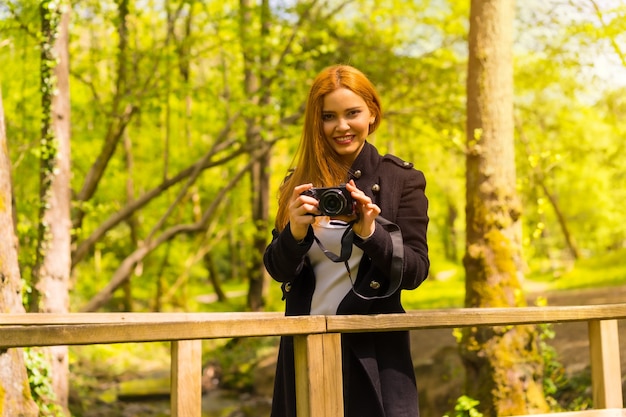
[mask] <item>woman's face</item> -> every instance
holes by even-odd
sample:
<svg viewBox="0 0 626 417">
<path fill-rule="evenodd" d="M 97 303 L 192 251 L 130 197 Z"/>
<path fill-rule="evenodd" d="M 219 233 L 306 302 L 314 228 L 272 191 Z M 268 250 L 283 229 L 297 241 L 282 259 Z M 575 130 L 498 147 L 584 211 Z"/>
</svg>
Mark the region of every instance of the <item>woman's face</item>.
<svg viewBox="0 0 626 417">
<path fill-rule="evenodd" d="M 345 88 L 340 88 L 325 95 L 323 101 L 323 106 L 322 115 L 324 135 L 330 145 L 350 166 L 361 150 L 369 133 L 369 127 L 374 121 L 374 117 L 371 113 L 364 99 L 350 90 Z"/>
</svg>

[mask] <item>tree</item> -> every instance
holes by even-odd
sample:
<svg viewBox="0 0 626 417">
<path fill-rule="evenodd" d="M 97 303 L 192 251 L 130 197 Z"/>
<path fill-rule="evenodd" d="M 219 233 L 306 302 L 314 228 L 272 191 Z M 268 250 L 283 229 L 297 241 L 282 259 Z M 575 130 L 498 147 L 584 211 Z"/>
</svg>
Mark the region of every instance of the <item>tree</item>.
<svg viewBox="0 0 626 417">
<path fill-rule="evenodd" d="M 509 307 L 526 305 L 519 280 L 523 273 L 523 262 L 521 250 L 521 205 L 516 192 L 516 180 L 514 146 L 512 32 L 514 9 L 513 0 L 471 0 L 468 75 L 467 81 L 466 230 L 466 252 L 464 258 L 466 274 L 465 307 Z M 534 326 L 502 326 L 464 329 L 461 344 L 461 351 L 467 374 L 466 393 L 480 402 L 479 409 L 486 417 L 528 414 L 548 411 L 542 387 L 542 364 L 537 335 Z"/>
<path fill-rule="evenodd" d="M 614 118 L 617 109 L 603 106 L 610 98 L 622 96 L 617 80 L 626 79 L 619 70 L 621 63 L 619 45 L 623 45 L 626 10 L 625 1 L 603 2 L 580 0 L 554 3 L 535 0 L 530 4 L 518 2 L 515 85 L 516 91 L 515 106 L 518 188 L 524 202 L 525 253 L 533 272 L 549 273 L 557 280 L 575 265 L 576 260 L 598 255 L 623 245 L 625 235 L 622 204 L 624 197 L 619 181 L 623 181 L 613 162 L 613 155 L 623 155 L 619 131 L 624 118 Z M 599 14 L 593 3 L 602 8 Z"/>
<path fill-rule="evenodd" d="M 24 313 L 21 296 L 21 280 L 17 252 L 17 239 L 15 232 L 12 198 L 12 189 L 11 172 L 4 119 L 4 113 L 1 89 L 0 92 L 0 237 L 0 277 L 0 313 Z M 29 417 L 38 415 L 38 409 L 32 398 L 29 386 L 22 349 L 9 349 L 0 352 L 0 413 L 0 417 L 12 417 L 16 416 Z"/>
<path fill-rule="evenodd" d="M 270 153 L 268 149 L 260 148 L 250 156 L 254 161 L 250 170 L 251 204 L 252 218 L 254 229 L 250 265 L 247 269 L 247 276 L 249 280 L 249 287 L 247 301 L 248 307 L 253 311 L 260 311 L 263 306 L 263 293 L 265 273 L 262 259 L 262 255 L 267 243 L 269 210 L 268 206 Z M 270 101 L 269 81 L 267 76 L 269 68 L 269 50 L 262 43 L 266 41 L 269 35 L 270 21 L 270 8 L 268 0 L 263 0 L 260 7 L 261 22 L 259 35 L 252 33 L 252 6 L 249 0 L 240 0 L 240 28 L 244 68 L 244 90 L 250 102 L 250 109 L 268 105 Z M 264 141 L 262 134 L 263 124 L 261 120 L 262 116 L 253 114 L 245 116 L 246 128 L 245 134 L 247 143 L 252 147 Z M 259 40 L 251 41 L 258 36 Z M 255 50 L 261 51 L 255 54 Z M 258 60 L 259 64 L 255 65 Z"/>
<path fill-rule="evenodd" d="M 214 272 L 227 286 L 260 274 L 258 256 L 266 239 L 275 201 L 273 196 L 299 140 L 297 121 L 310 78 L 326 65 L 345 61 L 365 70 L 379 88 L 385 107 L 386 129 L 378 131 L 373 141 L 382 152 L 393 152 L 417 164 L 430 179 L 432 254 L 456 259 L 454 236 L 463 234 L 464 177 L 465 55 L 469 2 L 425 2 L 405 0 L 319 2 L 315 0 L 271 3 L 249 2 L 249 25 L 241 27 L 241 0 L 212 1 L 164 0 L 146 4 L 123 0 L 74 2 L 71 47 L 72 65 L 72 98 L 73 273 L 76 278 L 71 307 L 77 309 L 108 284 L 127 257 L 136 261 L 120 284 L 133 280 L 133 309 L 145 309 L 160 302 L 163 308 L 196 308 L 192 300 L 184 300 L 188 288 L 210 291 L 203 254 L 210 246 Z M 601 91 L 579 79 L 590 71 L 583 66 L 609 49 L 609 35 L 621 46 L 624 19 L 601 1 L 603 23 L 586 19 L 595 16 L 589 0 L 563 1 L 548 4 L 520 2 L 516 25 L 527 23 L 516 33 L 529 54 L 516 54 L 516 110 L 532 152 L 531 156 L 564 156 L 556 165 L 545 157 L 545 188 L 555 197 L 582 257 L 621 246 L 625 235 L 619 184 L 621 172 L 611 161 L 622 153 L 623 121 L 610 119 L 612 101 L 619 102 L 621 94 L 614 90 L 614 100 L 601 100 Z M 13 164 L 21 246 L 22 277 L 30 282 L 37 237 L 37 169 L 40 104 L 38 82 L 38 2 L 0 1 L 0 32 L 8 35 L 0 44 L 0 54 L 6 73 L 20 76 L 2 78 Z M 523 195 L 531 266 L 546 265 L 545 256 L 567 256 L 555 213 L 540 206 L 549 202 L 518 148 L 518 183 Z M 225 198 L 205 229 L 180 234 L 138 257 L 134 252 L 171 226 L 196 223 L 224 184 L 249 161 L 266 150 L 251 151 L 249 145 L 273 142 L 270 164 L 262 159 Z M 108 296 L 96 304 L 105 309 L 131 309 L 131 303 Z M 591 107 L 588 101 L 578 101 L 573 115 L 571 98 L 575 95 L 598 98 L 607 105 Z M 153 303 L 157 285 L 174 297 Z M 451 264 L 433 258 L 433 275 Z M 250 286 L 249 298 L 259 300 L 261 284 Z M 569 17 L 578 4 L 588 4 L 581 17 Z M 269 198 L 263 196 L 267 176 L 271 179 Z M 269 205 L 269 221 L 263 221 L 264 205 Z M 604 127 L 597 123 L 604 113 L 608 116 Z M 254 77 L 255 84 L 245 82 L 246 72 Z M 203 155 L 208 149 L 217 150 L 207 159 Z M 582 166 L 589 175 L 579 178 Z"/>
<path fill-rule="evenodd" d="M 70 177 L 70 109 L 69 86 L 69 54 L 68 50 L 70 9 L 69 2 L 42 1 L 41 6 L 42 38 L 41 49 L 42 121 L 40 157 L 40 192 L 39 229 L 36 254 L 36 262 L 33 271 L 33 292 L 31 300 L 31 311 L 50 313 L 67 313 L 69 309 L 69 289 L 71 262 Z M 54 346 L 44 350 L 51 367 L 52 386 L 56 397 L 56 401 L 67 413 L 69 392 L 69 363 L 67 346 Z"/>
</svg>

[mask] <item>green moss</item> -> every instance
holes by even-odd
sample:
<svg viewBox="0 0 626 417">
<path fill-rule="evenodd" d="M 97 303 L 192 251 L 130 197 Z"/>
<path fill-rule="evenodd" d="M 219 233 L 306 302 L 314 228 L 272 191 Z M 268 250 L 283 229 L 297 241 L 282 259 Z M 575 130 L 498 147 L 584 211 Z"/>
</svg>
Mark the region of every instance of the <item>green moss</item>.
<svg viewBox="0 0 626 417">
<path fill-rule="evenodd" d="M 1 384 L 0 387 L 0 416 L 4 415 L 3 409 L 4 410 L 5 399 L 6 393 L 3 386 Z"/>
<path fill-rule="evenodd" d="M 519 219 L 519 205 L 515 196 L 506 190 L 502 190 L 487 184 L 481 187 L 481 193 L 473 198 L 468 234 L 469 245 L 464 260 L 468 275 L 468 281 L 466 290 L 466 307 L 505 307 L 525 305 L 525 300 L 518 277 L 520 272 L 518 262 L 521 258 L 521 244 L 510 238 L 508 234 L 515 235 L 515 224 Z"/>
<path fill-rule="evenodd" d="M 23 395 L 24 399 L 28 402 L 33 401 L 33 397 L 31 392 L 29 379 L 27 377 L 23 379 L 22 384 L 23 385 L 22 390 Z M 1 412 L 0 415 L 2 415 Z"/>
<path fill-rule="evenodd" d="M 466 393 L 481 402 L 477 409 L 487 417 L 503 415 L 522 415 L 549 411 L 542 390 L 542 368 L 543 362 L 539 349 L 538 339 L 533 326 L 498 326 L 466 328 L 462 330 L 461 349 L 467 372 Z M 466 307 L 507 307 L 526 305 L 519 280 L 522 242 L 517 242 L 517 229 L 516 224 L 519 220 L 520 208 L 513 191 L 495 186 L 487 181 L 480 185 L 480 191 L 472 200 L 468 212 L 468 246 L 464 261 L 467 273 L 466 288 Z"/>
<path fill-rule="evenodd" d="M 549 409 L 541 388 L 542 374 L 542 360 L 533 326 L 498 326 L 489 328 L 471 328 L 464 331 L 461 347 L 468 371 L 468 375 L 466 391 L 469 396 L 480 399 L 481 403 L 477 409 L 487 417 L 494 417 L 500 415 L 522 415 L 545 412 Z"/>
</svg>

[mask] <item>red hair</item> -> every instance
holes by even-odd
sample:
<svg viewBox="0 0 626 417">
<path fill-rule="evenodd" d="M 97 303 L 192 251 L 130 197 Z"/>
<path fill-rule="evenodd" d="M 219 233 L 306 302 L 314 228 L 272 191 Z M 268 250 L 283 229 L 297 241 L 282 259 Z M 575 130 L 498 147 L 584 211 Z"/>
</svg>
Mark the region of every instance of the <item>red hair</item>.
<svg viewBox="0 0 626 417">
<path fill-rule="evenodd" d="M 277 230 L 282 230 L 289 221 L 287 208 L 294 186 L 306 183 L 311 183 L 316 187 L 336 186 L 347 181 L 349 168 L 324 138 L 322 114 L 325 95 L 340 88 L 346 88 L 358 95 L 365 101 L 371 114 L 374 118 L 374 122 L 369 126 L 369 134 L 373 133 L 379 125 L 382 118 L 382 109 L 379 96 L 374 86 L 362 72 L 352 66 L 344 65 L 335 65 L 325 69 L 317 75 L 311 87 L 307 101 L 303 130 L 300 143 L 294 159 L 295 165 L 291 175 L 286 178 L 279 190 L 279 204 L 276 221 Z"/>
</svg>

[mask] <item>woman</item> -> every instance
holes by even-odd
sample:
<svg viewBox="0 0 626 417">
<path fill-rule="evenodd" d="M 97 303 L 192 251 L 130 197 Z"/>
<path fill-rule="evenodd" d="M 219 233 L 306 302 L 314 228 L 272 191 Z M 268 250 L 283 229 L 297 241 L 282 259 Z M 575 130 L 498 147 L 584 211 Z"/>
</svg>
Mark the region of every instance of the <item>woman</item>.
<svg viewBox="0 0 626 417">
<path fill-rule="evenodd" d="M 281 284 L 286 305 L 286 315 L 404 313 L 400 297 L 400 289 L 416 289 L 428 275 L 429 263 L 426 236 L 428 222 L 424 175 L 410 164 L 392 155 L 381 156 L 367 138 L 381 123 L 382 111 L 378 93 L 365 75 L 351 66 L 337 65 L 323 70 L 315 79 L 309 93 L 301 142 L 295 159 L 296 165 L 279 189 L 279 204 L 273 238 L 264 255 L 265 266 L 272 277 Z M 408 331 L 342 334 L 342 351 L 345 417 L 414 417 L 419 415 L 416 385 L 410 351 Z M 272 417 L 296 416 L 293 337 L 283 337 L 281 341 L 274 390 Z M 345 183 L 346 192 L 336 194 L 348 208 L 338 216 L 321 216 L 328 208 L 316 188 L 335 187 Z"/>
</svg>

